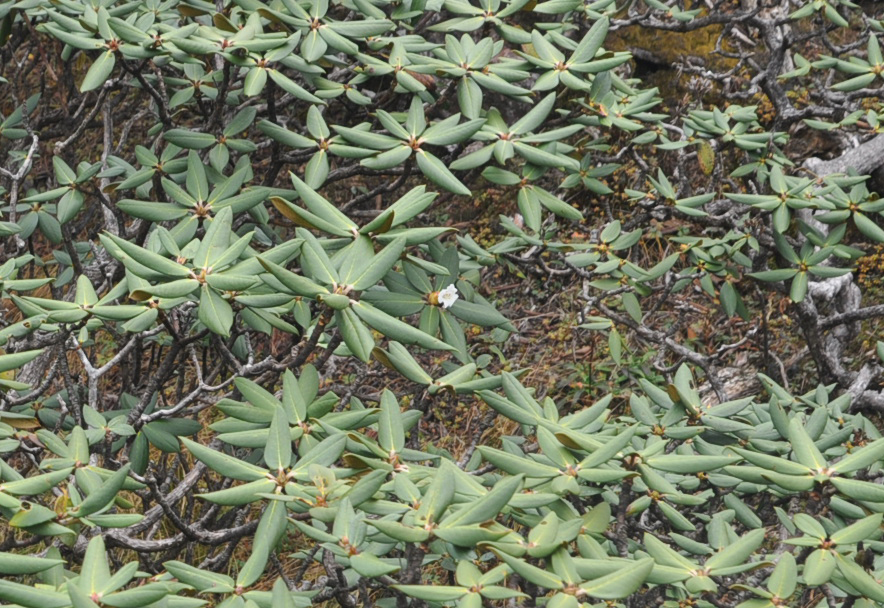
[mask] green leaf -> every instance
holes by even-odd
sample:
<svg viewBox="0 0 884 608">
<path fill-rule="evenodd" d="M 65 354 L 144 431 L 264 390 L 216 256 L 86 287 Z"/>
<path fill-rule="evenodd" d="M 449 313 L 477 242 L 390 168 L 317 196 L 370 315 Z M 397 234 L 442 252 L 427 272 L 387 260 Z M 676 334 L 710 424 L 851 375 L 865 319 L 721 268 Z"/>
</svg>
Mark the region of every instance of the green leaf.
<svg viewBox="0 0 884 608">
<path fill-rule="evenodd" d="M 207 148 L 216 144 L 216 138 L 212 134 L 200 133 L 183 129 L 172 129 L 165 132 L 163 136 L 166 141 L 186 149 L 199 150 Z"/>
<path fill-rule="evenodd" d="M 317 61 L 327 51 L 327 45 L 321 36 L 318 29 L 311 29 L 302 41 L 300 49 L 303 57 L 307 62 L 312 63 Z"/>
<path fill-rule="evenodd" d="M 749 462 L 768 471 L 790 475 L 809 475 L 811 472 L 811 468 L 802 464 L 785 459 L 735 447 L 729 448 Z"/>
<path fill-rule="evenodd" d="M 123 485 L 127 478 L 130 469 L 130 465 L 126 464 L 112 475 L 98 488 L 92 491 L 89 495 L 72 514 L 75 517 L 81 518 L 86 517 L 101 510 L 110 505 Z"/>
<path fill-rule="evenodd" d="M 91 65 L 83 81 L 80 86 L 80 91 L 84 93 L 103 86 L 113 71 L 115 64 L 115 53 L 112 51 L 105 51 Z"/>
<path fill-rule="evenodd" d="M 516 492 L 520 490 L 524 481 L 524 475 L 516 474 L 499 480 L 489 492 L 466 506 L 447 516 L 442 522 L 441 526 L 464 526 L 483 523 L 495 519 L 502 510 L 510 501 Z"/>
<path fill-rule="evenodd" d="M 339 330 L 347 348 L 358 358 L 364 362 L 368 362 L 375 347 L 375 342 L 370 330 L 359 319 L 353 311 L 348 308 L 335 311 L 335 316 Z"/>
<path fill-rule="evenodd" d="M 498 540 L 502 537 L 507 534 L 507 530 L 495 530 L 477 525 L 472 525 L 468 526 L 440 526 L 434 530 L 435 535 L 440 539 L 455 546 L 468 548 L 473 547 L 481 543 L 493 542 Z"/>
<path fill-rule="evenodd" d="M 577 46 L 568 61 L 569 65 L 585 63 L 593 59 L 604 42 L 607 35 L 610 23 L 608 17 L 604 16 L 596 21 Z"/>
<path fill-rule="evenodd" d="M 868 46 L 868 62 L 874 66 L 880 66 L 884 64 L 884 60 L 876 34 L 874 32 L 870 32 Z"/>
<path fill-rule="evenodd" d="M 528 536 L 528 554 L 533 557 L 546 557 L 555 552 L 561 554 L 560 542 L 558 542 L 559 532 L 559 520 L 557 515 L 553 512 L 548 514 L 532 528 Z M 576 577 L 571 576 L 567 576 L 554 568 L 557 573 L 564 578 L 566 583 L 574 583 Z M 566 573 L 569 574 L 570 568 L 566 568 Z M 563 560 L 567 564 L 569 560 Z"/>
<path fill-rule="evenodd" d="M 299 228 L 296 233 L 305 241 L 301 249 L 302 255 L 302 263 L 307 274 L 325 284 L 330 285 L 338 283 L 340 279 L 334 266 L 320 243 L 311 233 L 306 230 Z"/>
<path fill-rule="evenodd" d="M 318 145 L 316 142 L 308 138 L 294 132 L 290 131 L 267 120 L 261 120 L 257 126 L 261 131 L 272 139 L 281 143 L 289 147 L 305 149 L 314 148 Z"/>
<path fill-rule="evenodd" d="M 482 90 L 474 80 L 464 75 L 459 81 L 457 88 L 457 95 L 459 107 L 464 116 L 470 119 L 474 119 L 479 118 L 481 111 L 483 99 Z"/>
<path fill-rule="evenodd" d="M 117 202 L 117 207 L 130 216 L 154 222 L 177 220 L 182 218 L 188 215 L 188 210 L 177 205 L 169 203 L 149 202 L 127 199 Z"/>
<path fill-rule="evenodd" d="M 679 570 L 686 573 L 695 571 L 699 569 L 699 565 L 689 560 L 649 533 L 645 533 L 643 539 L 643 543 L 647 551 L 658 564 Z"/>
<path fill-rule="evenodd" d="M 202 499 L 224 506 L 235 506 L 248 504 L 260 500 L 262 494 L 271 493 L 277 486 L 276 481 L 269 479 L 260 479 L 255 481 L 225 489 L 198 495 Z"/>
<path fill-rule="evenodd" d="M 679 512 L 675 507 L 664 501 L 659 501 L 657 505 L 660 511 L 666 518 L 672 526 L 673 529 L 681 531 L 695 531 L 696 527 L 690 520 Z"/>
<path fill-rule="evenodd" d="M 329 290 L 319 285 L 308 278 L 296 274 L 274 263 L 259 256 L 257 259 L 266 270 L 270 273 L 285 287 L 295 294 L 301 296 L 314 299 L 321 295 L 329 293 Z"/>
<path fill-rule="evenodd" d="M 236 582 L 237 587 L 248 587 L 254 584 L 264 573 L 267 562 L 271 553 L 278 543 L 285 531 L 287 522 L 286 516 L 287 510 L 285 501 L 279 500 L 270 500 L 262 513 L 253 541 L 251 554 L 246 562 L 240 570 Z"/>
<path fill-rule="evenodd" d="M 469 589 L 465 587 L 436 585 L 392 585 L 392 588 L 397 590 L 407 595 L 426 601 L 437 602 L 454 601 L 468 593 Z"/>
<path fill-rule="evenodd" d="M 88 543 L 77 583 L 78 587 L 90 595 L 102 591 L 106 583 L 111 578 L 104 540 L 101 536 L 95 536 Z"/>
<path fill-rule="evenodd" d="M 392 341 L 389 344 L 389 351 L 385 352 L 380 350 L 375 350 L 373 353 L 377 359 L 386 366 L 394 369 L 413 382 L 426 386 L 433 383 L 433 379 L 414 358 L 408 350 L 398 342 Z"/>
<path fill-rule="evenodd" d="M 774 270 L 751 273 L 748 275 L 759 280 L 767 282 L 776 282 L 790 279 L 796 275 L 798 271 L 794 269 L 777 269 L 779 270 Z"/>
<path fill-rule="evenodd" d="M 65 564 L 64 560 L 43 558 L 20 554 L 4 553 L 0 553 L 0 574 L 7 575 L 27 575 L 39 573 L 61 564 Z"/>
<path fill-rule="evenodd" d="M 186 183 L 187 190 L 198 202 L 203 201 L 207 201 L 209 197 L 208 183 L 205 168 L 199 156 L 195 151 L 191 150 L 188 154 L 187 162 Z"/>
<path fill-rule="evenodd" d="M 85 50 L 94 50 L 104 47 L 104 42 L 102 41 L 86 37 L 86 32 L 80 33 L 73 33 L 57 27 L 50 23 L 44 25 L 45 31 L 49 32 L 54 37 L 74 48 Z"/>
<path fill-rule="evenodd" d="M 234 580 L 225 575 L 200 569 L 178 561 L 168 561 L 163 563 L 164 568 L 175 578 L 201 592 L 230 593 L 234 592 Z"/>
<path fill-rule="evenodd" d="M 138 264 L 158 273 L 173 278 L 189 278 L 192 274 L 191 270 L 184 266 L 153 252 L 138 246 L 109 233 L 105 233 L 99 236 L 102 243 L 113 256 L 115 251 L 123 254 Z"/>
<path fill-rule="evenodd" d="M 880 227 L 871 219 L 865 215 L 859 212 L 853 212 L 853 219 L 856 226 L 865 236 L 877 242 L 884 242 L 884 230 Z"/>
<path fill-rule="evenodd" d="M 290 177 L 299 196 L 310 211 L 331 224 L 334 225 L 347 233 L 351 233 L 358 230 L 358 226 L 344 214 L 304 182 L 297 177 L 294 173 L 290 173 Z"/>
<path fill-rule="evenodd" d="M 454 315 L 464 321 L 485 327 L 496 327 L 501 326 L 510 330 L 514 331 L 507 318 L 489 305 L 470 302 L 462 299 L 459 299 L 447 309 Z"/>
<path fill-rule="evenodd" d="M 34 350 L 29 350 L 11 354 L 6 354 L 0 355 L 0 373 L 18 369 L 37 358 L 44 351 L 41 349 Z"/>
<path fill-rule="evenodd" d="M 419 543 L 424 542 L 428 539 L 430 535 L 428 531 L 420 527 L 414 527 L 406 526 L 398 522 L 383 520 L 368 520 L 367 523 L 373 526 L 385 535 L 395 540 L 410 543 Z"/>
<path fill-rule="evenodd" d="M 102 596 L 101 601 L 102 604 L 114 608 L 139 608 L 157 603 L 167 596 L 172 594 L 168 586 L 164 583 L 155 582 L 143 585 L 123 591 Z"/>
<path fill-rule="evenodd" d="M 352 287 L 357 291 L 361 291 L 373 286 L 390 271 L 400 258 L 405 248 L 406 240 L 404 237 L 400 237 L 388 244 L 377 254 L 372 257 L 370 262 L 365 266 L 361 273 L 351 283 Z"/>
<path fill-rule="evenodd" d="M 615 437 L 608 438 L 606 442 L 600 447 L 594 449 L 589 456 L 580 462 L 580 467 L 586 469 L 596 468 L 605 464 L 628 446 L 637 428 L 636 424 L 622 431 Z M 580 434 L 568 431 L 570 432 L 556 433 L 557 438 L 561 441 L 563 436 L 579 441 Z M 585 445 L 581 447 L 589 447 Z"/>
<path fill-rule="evenodd" d="M 57 514 L 52 510 L 39 504 L 35 504 L 26 509 L 20 510 L 8 520 L 9 525 L 16 528 L 28 528 L 32 526 L 36 526 L 57 519 Z"/>
<path fill-rule="evenodd" d="M 385 389 L 381 396 L 380 404 L 381 414 L 378 423 L 378 444 L 392 456 L 396 453 L 400 453 L 405 446 L 405 433 L 401 417 L 402 413 L 394 394 L 390 391 Z"/>
<path fill-rule="evenodd" d="M 482 126 L 486 121 L 483 119 L 474 119 L 458 124 L 460 114 L 456 114 L 446 119 L 434 124 L 424 132 L 421 138 L 428 144 L 443 146 L 447 146 L 458 143 L 462 143 L 474 135 Z"/>
<path fill-rule="evenodd" d="M 243 94 L 248 97 L 252 97 L 260 94 L 265 87 L 268 76 L 268 70 L 262 67 L 252 67 L 247 74 L 243 84 Z"/>
<path fill-rule="evenodd" d="M 290 593 L 286 584 L 282 577 L 278 577 L 275 582 L 272 589 L 271 600 L 270 599 L 272 608 L 296 608 L 296 606 L 291 593 Z"/>
<path fill-rule="evenodd" d="M 230 335 L 230 330 L 233 324 L 234 313 L 229 303 L 218 294 L 215 290 L 204 284 L 201 289 L 198 317 L 200 321 L 212 332 L 227 337 Z"/>
<path fill-rule="evenodd" d="M 795 592 L 797 580 L 797 568 L 794 556 L 791 553 L 783 552 L 780 557 L 778 563 L 767 582 L 767 588 L 773 595 L 781 599 L 787 599 Z"/>
<path fill-rule="evenodd" d="M 359 129 L 339 126 L 332 127 L 347 140 L 360 147 L 375 150 L 389 150 L 403 144 L 400 139 L 372 132 Z"/>
<path fill-rule="evenodd" d="M 867 445 L 852 452 L 840 460 L 831 467 L 834 471 L 840 474 L 849 474 L 868 467 L 875 463 L 884 459 L 884 438 L 878 439 Z"/>
<path fill-rule="evenodd" d="M 538 463 L 529 459 L 525 456 L 517 456 L 513 454 L 485 446 L 481 446 L 477 449 L 485 460 L 499 468 L 513 475 L 523 474 L 529 478 L 550 479 L 558 477 L 562 474 L 560 470 L 554 467 L 544 464 Z"/>
<path fill-rule="evenodd" d="M 45 589 L 37 589 L 31 586 L 0 579 L 0 599 L 13 605 L 18 605 L 27 608 L 67 608 L 72 605 L 68 595 Z"/>
<path fill-rule="evenodd" d="M 294 81 L 284 74 L 274 69 L 265 69 L 264 72 L 282 89 L 297 99 L 311 103 L 322 104 L 323 101 L 306 90 Z"/>
<path fill-rule="evenodd" d="M 509 555 L 496 549 L 492 549 L 498 557 L 511 568 L 513 572 L 533 584 L 546 589 L 556 590 L 564 588 L 564 584 L 561 578 L 557 574 L 530 564 L 523 560 Z M 654 560 L 649 560 L 652 564 Z"/>
<path fill-rule="evenodd" d="M 867 73 L 841 82 L 831 87 L 833 90 L 845 92 L 855 91 L 871 84 L 876 79 L 876 74 L 872 73 Z"/>
<path fill-rule="evenodd" d="M 798 416 L 791 420 L 789 427 L 789 439 L 795 458 L 803 465 L 815 471 L 819 471 L 827 468 L 827 462 L 805 429 L 805 424 Z"/>
<path fill-rule="evenodd" d="M 696 455 L 667 454 L 648 458 L 645 462 L 652 468 L 672 473 L 685 474 L 692 474 L 711 471 L 725 466 L 732 465 L 742 459 L 738 457 L 724 456 L 711 456 L 705 455 L 701 457 Z"/>
<path fill-rule="evenodd" d="M 419 150 L 415 155 L 418 167 L 423 174 L 436 184 L 445 189 L 456 194 L 467 196 L 471 196 L 471 191 L 452 174 L 438 158 L 423 150 Z"/>
<path fill-rule="evenodd" d="M 830 540 L 837 545 L 847 545 L 857 543 L 871 539 L 875 533 L 879 531 L 884 515 L 879 513 L 862 519 L 831 534 Z"/>
<path fill-rule="evenodd" d="M 407 344 L 414 344 L 430 350 L 441 350 L 450 351 L 455 349 L 434 337 L 410 325 L 390 316 L 364 301 L 360 301 L 354 304 L 351 308 L 359 317 L 369 325 L 389 338 Z"/>
<path fill-rule="evenodd" d="M 709 570 L 714 574 L 716 570 L 719 570 L 736 566 L 743 564 L 753 552 L 759 548 L 764 541 L 765 533 L 765 529 L 757 529 L 749 532 L 714 555 L 707 560 L 705 566 Z"/>
<path fill-rule="evenodd" d="M 194 267 L 208 270 L 214 266 L 214 262 L 227 250 L 232 232 L 233 212 L 228 206 L 217 213 L 209 224 L 198 249 L 193 258 Z M 207 184 L 203 184 L 207 190 Z"/>
<path fill-rule="evenodd" d="M 542 188 L 531 186 L 538 201 L 551 212 L 561 217 L 574 221 L 580 221 L 584 218 L 581 212 L 557 197 Z"/>
<path fill-rule="evenodd" d="M 446 510 L 453 500 L 455 492 L 455 474 L 452 469 L 453 465 L 444 460 L 425 493 L 415 516 L 415 522 L 425 528 L 430 524 L 440 522 Z"/>
<path fill-rule="evenodd" d="M 852 559 L 847 558 L 837 553 L 835 556 L 838 568 L 849 584 L 857 590 L 863 596 L 868 598 L 876 602 L 884 602 L 884 587 L 880 584 L 858 564 Z"/>
<path fill-rule="evenodd" d="M 822 585 L 828 582 L 836 566 L 835 554 L 830 550 L 819 549 L 812 552 L 805 560 L 804 567 L 802 572 L 804 580 L 807 585 L 814 586 Z"/>
<path fill-rule="evenodd" d="M 808 272 L 798 272 L 793 279 L 790 290 L 790 298 L 794 303 L 801 303 L 806 295 L 809 281 Z"/>
<path fill-rule="evenodd" d="M 556 93 L 554 92 L 549 94 L 540 101 L 534 107 L 515 123 L 510 127 L 509 132 L 516 135 L 523 135 L 532 131 L 543 124 L 555 105 L 556 97 Z"/>
<path fill-rule="evenodd" d="M 377 557 L 369 553 L 360 553 L 350 557 L 350 565 L 356 572 L 362 576 L 370 578 L 375 578 L 397 572 L 400 568 L 398 565 L 386 563 Z"/>
<path fill-rule="evenodd" d="M 593 597 L 610 600 L 624 598 L 630 595 L 639 589 L 654 568 L 655 560 L 650 558 L 641 559 L 610 574 L 580 585 L 580 588 Z"/>
<path fill-rule="evenodd" d="M 813 476 L 798 476 L 769 472 L 761 472 L 761 477 L 766 480 L 771 482 L 781 487 L 794 492 L 805 492 L 814 487 L 815 483 Z"/>
<path fill-rule="evenodd" d="M 314 464 L 318 464 L 322 466 L 328 466 L 337 460 L 343 452 L 347 443 L 347 435 L 343 433 L 339 433 L 327 437 L 318 444 L 312 447 L 295 465 L 292 470 L 292 473 L 296 474 L 298 479 L 307 478 L 308 468 Z"/>
<path fill-rule="evenodd" d="M 351 284 L 354 280 L 370 262 L 375 255 L 374 248 L 371 238 L 364 235 L 359 234 L 346 246 L 335 254 L 335 260 L 341 284 L 346 285 Z M 346 308 L 349 304 L 349 297 L 342 294 L 336 294 L 345 298 L 341 305 L 335 308 Z"/>
<path fill-rule="evenodd" d="M 71 585 L 67 590 L 70 596 L 73 608 L 99 608 L 97 603 L 95 603 L 90 595 L 76 585 Z"/>
<path fill-rule="evenodd" d="M 290 429 L 287 417 L 282 407 L 277 407 L 274 411 L 267 444 L 264 453 L 264 458 L 267 465 L 272 471 L 281 471 L 286 469 L 290 466 L 292 454 L 291 435 Z"/>
</svg>

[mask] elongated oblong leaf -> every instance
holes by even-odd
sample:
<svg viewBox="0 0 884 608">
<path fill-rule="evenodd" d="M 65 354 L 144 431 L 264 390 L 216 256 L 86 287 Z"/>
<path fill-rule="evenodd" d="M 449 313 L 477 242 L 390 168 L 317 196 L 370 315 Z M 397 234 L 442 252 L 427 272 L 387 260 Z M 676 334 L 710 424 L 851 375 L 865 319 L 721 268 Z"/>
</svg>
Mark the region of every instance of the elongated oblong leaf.
<svg viewBox="0 0 884 608">
<path fill-rule="evenodd" d="M 0 573 L 7 575 L 20 575 L 35 574 L 64 563 L 64 560 L 43 558 L 18 554 L 4 553 L 0 553 Z"/>
<path fill-rule="evenodd" d="M 225 454 L 184 437 L 178 439 L 191 453 L 196 458 L 218 473 L 230 478 L 245 481 L 252 481 L 266 477 L 269 471 L 260 467 L 247 463 L 232 456 Z"/>
<path fill-rule="evenodd" d="M 86 517 L 108 506 L 122 487 L 128 476 L 130 465 L 126 464 L 105 481 L 100 487 L 92 492 L 79 506 L 72 514 L 76 517 Z"/>
<path fill-rule="evenodd" d="M 115 53 L 112 51 L 105 51 L 92 64 L 80 86 L 80 92 L 88 92 L 104 85 L 113 71 L 115 64 Z"/>
<path fill-rule="evenodd" d="M 265 462 L 270 469 L 275 471 L 280 470 L 284 470 L 290 466 L 292 454 L 290 429 L 287 417 L 282 407 L 278 407 L 274 411 L 267 443 L 264 453 Z"/>
<path fill-rule="evenodd" d="M 408 344 L 415 344 L 424 348 L 438 350 L 455 350 L 453 347 L 426 333 L 421 330 L 390 316 L 367 303 L 360 301 L 350 307 L 358 316 L 369 325 L 389 338 Z"/>
<path fill-rule="evenodd" d="M 445 189 L 459 195 L 469 196 L 472 192 L 461 181 L 457 179 L 443 163 L 438 158 L 427 152 L 421 150 L 415 155 L 418 167 L 423 174 L 436 184 Z"/>
<path fill-rule="evenodd" d="M 612 573 L 581 585 L 579 587 L 592 597 L 610 600 L 624 598 L 635 592 L 645 581 L 653 569 L 655 563 L 653 559 L 648 558 L 639 560 Z"/>
</svg>

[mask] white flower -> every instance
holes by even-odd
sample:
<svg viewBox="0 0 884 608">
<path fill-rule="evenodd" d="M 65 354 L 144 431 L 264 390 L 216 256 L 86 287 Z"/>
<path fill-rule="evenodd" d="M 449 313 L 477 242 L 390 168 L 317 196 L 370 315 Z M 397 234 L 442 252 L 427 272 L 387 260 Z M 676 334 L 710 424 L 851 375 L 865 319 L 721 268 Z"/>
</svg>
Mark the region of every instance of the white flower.
<svg viewBox="0 0 884 608">
<path fill-rule="evenodd" d="M 442 290 L 438 292 L 438 301 L 441 306 L 446 309 L 453 305 L 458 300 L 459 296 L 456 288 L 453 283 Z"/>
</svg>

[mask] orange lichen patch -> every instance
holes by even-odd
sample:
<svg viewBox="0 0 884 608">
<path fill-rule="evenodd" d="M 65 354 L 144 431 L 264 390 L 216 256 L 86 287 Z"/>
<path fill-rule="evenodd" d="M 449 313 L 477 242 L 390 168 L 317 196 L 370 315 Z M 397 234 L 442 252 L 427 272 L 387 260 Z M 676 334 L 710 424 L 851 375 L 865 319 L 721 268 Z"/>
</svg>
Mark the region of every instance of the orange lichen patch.
<svg viewBox="0 0 884 608">
<path fill-rule="evenodd" d="M 723 31 L 723 25 L 714 25 L 687 32 L 681 32 L 653 29 L 636 25 L 617 30 L 611 33 L 606 40 L 606 49 L 613 51 L 640 49 L 652 54 L 662 61 L 670 64 L 682 61 L 687 58 L 697 58 L 710 69 L 732 69 L 736 64 L 736 60 L 716 53 L 716 44 Z M 722 43 L 724 50 L 731 51 L 725 39 Z"/>
<path fill-rule="evenodd" d="M 884 278 L 884 246 L 877 244 L 867 256 L 862 257 L 857 260 L 856 273 L 857 279 L 860 285 L 864 287 L 880 287 Z"/>
</svg>

